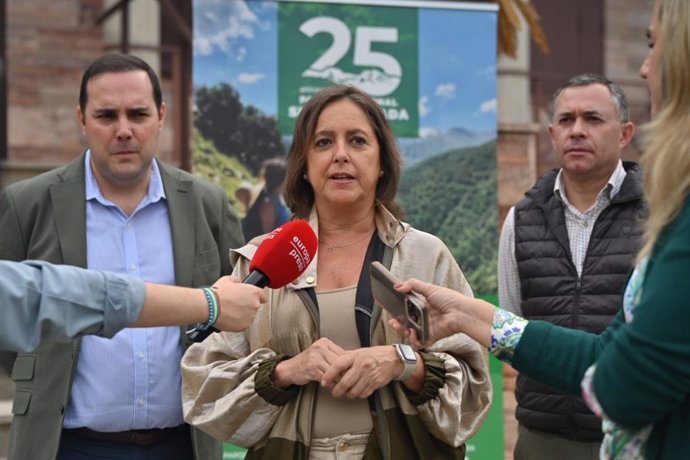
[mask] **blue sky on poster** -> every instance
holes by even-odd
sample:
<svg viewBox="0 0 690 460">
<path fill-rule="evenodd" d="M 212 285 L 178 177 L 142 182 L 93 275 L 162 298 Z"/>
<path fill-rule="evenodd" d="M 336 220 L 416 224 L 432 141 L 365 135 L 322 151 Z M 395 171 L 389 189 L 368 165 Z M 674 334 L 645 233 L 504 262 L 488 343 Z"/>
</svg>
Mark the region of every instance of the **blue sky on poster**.
<svg viewBox="0 0 690 460">
<path fill-rule="evenodd" d="M 459 127 L 476 131 L 492 131 L 496 129 L 496 12 L 435 9 L 422 9 L 419 16 L 420 116 L 420 135 L 424 136 Z M 275 58 L 277 50 L 277 3 L 271 1 L 219 0 L 194 0 L 194 45 L 193 78 L 195 86 L 211 86 L 227 81 L 239 92 L 243 103 L 254 105 L 266 114 L 275 115 L 277 110 L 277 63 Z"/>
</svg>

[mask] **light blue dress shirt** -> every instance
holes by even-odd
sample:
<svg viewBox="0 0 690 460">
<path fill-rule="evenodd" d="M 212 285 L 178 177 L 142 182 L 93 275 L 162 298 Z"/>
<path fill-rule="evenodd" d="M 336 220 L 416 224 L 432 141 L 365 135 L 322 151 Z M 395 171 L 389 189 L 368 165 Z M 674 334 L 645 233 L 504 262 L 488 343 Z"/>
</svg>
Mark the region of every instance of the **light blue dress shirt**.
<svg viewBox="0 0 690 460">
<path fill-rule="evenodd" d="M 117 274 L 89 271 L 77 267 L 52 265 L 46 262 L 31 261 L 21 262 L 0 261 L 0 350 L 27 352 L 34 350 L 42 338 L 61 341 L 68 341 L 83 333 L 99 334 L 106 337 L 110 337 L 137 318 L 145 300 L 145 286 L 142 281 Z"/>
<path fill-rule="evenodd" d="M 65 413 L 64 428 L 88 427 L 93 430 L 107 432 L 172 427 L 182 424 L 180 359 L 183 353 L 179 327 L 160 327 L 158 328 L 124 329 L 109 340 L 98 337 L 85 337 L 82 343 L 71 392 L 70 402 Z M 166 198 L 157 164 L 153 161 L 148 192 L 130 216 L 103 196 L 90 166 L 91 154 L 89 150 L 85 156 L 87 251 L 87 268 L 127 274 L 148 281 L 164 284 L 175 284 L 171 231 Z"/>
</svg>

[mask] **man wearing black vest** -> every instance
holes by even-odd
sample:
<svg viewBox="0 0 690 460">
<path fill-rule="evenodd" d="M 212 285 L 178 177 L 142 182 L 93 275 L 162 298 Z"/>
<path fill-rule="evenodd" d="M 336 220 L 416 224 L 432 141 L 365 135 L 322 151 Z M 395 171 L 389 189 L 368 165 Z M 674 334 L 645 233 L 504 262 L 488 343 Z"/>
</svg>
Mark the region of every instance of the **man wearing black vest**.
<svg viewBox="0 0 690 460">
<path fill-rule="evenodd" d="M 635 163 L 621 161 L 621 151 L 632 139 L 635 129 L 629 118 L 628 104 L 622 88 L 600 75 L 583 74 L 572 78 L 556 91 L 552 100 L 553 115 L 548 130 L 553 147 L 559 156 L 562 168 L 550 171 L 508 212 L 500 238 L 498 275 L 500 307 L 530 319 L 541 319 L 563 326 L 597 333 L 603 331 L 617 312 L 623 288 L 637 250 L 641 232 L 638 223 L 647 211 L 642 196 L 642 173 Z M 602 433 L 600 420 L 592 414 L 580 399 L 566 395 L 518 374 L 516 386 L 518 437 L 514 454 L 515 460 L 567 460 L 598 459 Z"/>
</svg>

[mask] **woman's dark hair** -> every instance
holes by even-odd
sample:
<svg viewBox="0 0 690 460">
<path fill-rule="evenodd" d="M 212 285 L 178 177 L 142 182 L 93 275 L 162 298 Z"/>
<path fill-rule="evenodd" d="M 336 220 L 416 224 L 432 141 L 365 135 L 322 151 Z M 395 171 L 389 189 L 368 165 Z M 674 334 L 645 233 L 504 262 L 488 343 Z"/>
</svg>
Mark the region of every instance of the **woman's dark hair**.
<svg viewBox="0 0 690 460">
<path fill-rule="evenodd" d="M 266 190 L 270 193 L 281 187 L 285 179 L 286 173 L 286 162 L 284 158 L 272 158 L 264 161 L 262 164 L 262 169 Z"/>
<path fill-rule="evenodd" d="M 288 157 L 285 191 L 286 203 L 296 218 L 307 218 L 313 206 L 315 199 L 312 187 L 303 177 L 307 171 L 307 152 L 313 140 L 319 116 L 328 105 L 342 99 L 348 99 L 359 107 L 366 115 L 378 141 L 380 153 L 380 164 L 383 175 L 379 178 L 376 188 L 376 201 L 384 205 L 397 219 L 402 219 L 402 210 L 395 201 L 401 172 L 402 162 L 395 138 L 380 106 L 368 94 L 357 88 L 345 84 L 325 88 L 315 93 L 303 107 L 296 121 L 293 138 Z"/>
</svg>

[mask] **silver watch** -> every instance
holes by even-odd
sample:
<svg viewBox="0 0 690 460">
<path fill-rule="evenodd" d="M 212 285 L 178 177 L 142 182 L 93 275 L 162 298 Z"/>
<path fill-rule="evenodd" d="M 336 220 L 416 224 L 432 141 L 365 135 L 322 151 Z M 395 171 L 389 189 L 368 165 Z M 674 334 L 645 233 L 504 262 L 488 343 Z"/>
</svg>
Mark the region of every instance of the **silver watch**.
<svg viewBox="0 0 690 460">
<path fill-rule="evenodd" d="M 392 344 L 404 366 L 404 369 L 400 376 L 399 376 L 394 380 L 400 381 L 404 381 L 411 377 L 415 369 L 417 362 L 417 358 L 415 353 L 413 349 L 410 345 L 404 344 Z"/>
</svg>

